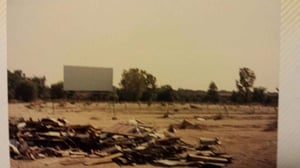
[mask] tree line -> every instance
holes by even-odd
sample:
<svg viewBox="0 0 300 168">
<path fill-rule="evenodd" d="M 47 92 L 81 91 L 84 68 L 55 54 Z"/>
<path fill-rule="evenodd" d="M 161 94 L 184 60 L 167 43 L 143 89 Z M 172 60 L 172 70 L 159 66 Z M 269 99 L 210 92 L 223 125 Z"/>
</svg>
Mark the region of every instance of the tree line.
<svg viewBox="0 0 300 168">
<path fill-rule="evenodd" d="M 133 68 L 123 71 L 121 80 L 118 87 L 114 87 L 114 92 L 88 92 L 66 91 L 63 90 L 63 82 L 58 82 L 50 85 L 50 87 L 46 85 L 46 77 L 28 77 L 20 70 L 16 70 L 12 72 L 8 70 L 8 96 L 9 100 L 16 100 L 28 102 L 38 99 L 46 100 L 55 99 L 85 100 L 94 101 L 138 101 L 150 103 L 157 101 L 158 102 L 196 102 L 219 103 L 236 103 L 240 104 L 255 103 L 260 103 L 266 105 L 278 105 L 278 90 L 274 93 L 269 93 L 265 87 L 254 87 L 254 83 L 256 78 L 254 71 L 245 67 L 239 69 L 239 79 L 235 81 L 236 85 L 236 90 L 230 91 L 219 90 L 215 82 L 211 81 L 206 91 L 185 89 L 180 88 L 176 90 L 170 85 L 157 86 L 157 78 L 153 75 L 143 70 L 137 68 Z"/>
</svg>

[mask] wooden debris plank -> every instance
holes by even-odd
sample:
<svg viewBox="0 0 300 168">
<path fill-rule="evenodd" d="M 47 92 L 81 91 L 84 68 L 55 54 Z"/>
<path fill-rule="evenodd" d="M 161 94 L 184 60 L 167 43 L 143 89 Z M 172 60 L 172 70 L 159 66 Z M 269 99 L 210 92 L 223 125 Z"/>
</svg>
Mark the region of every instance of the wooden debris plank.
<svg viewBox="0 0 300 168">
<path fill-rule="evenodd" d="M 229 163 L 232 162 L 233 157 L 230 155 L 225 154 L 223 155 L 218 155 L 217 157 L 228 159 Z"/>
<path fill-rule="evenodd" d="M 215 153 L 209 150 L 203 150 L 205 151 L 201 151 L 197 152 L 197 155 L 208 156 L 215 156 Z"/>
<path fill-rule="evenodd" d="M 116 132 L 102 131 L 104 133 L 108 133 L 112 134 L 119 135 L 129 136 L 130 138 L 130 136 L 133 137 L 141 138 L 145 136 L 143 135 L 131 133 L 128 133 Z"/>
<path fill-rule="evenodd" d="M 209 166 L 211 168 L 222 168 L 226 166 L 226 164 L 220 163 L 206 162 L 204 164 L 205 166 Z"/>
<path fill-rule="evenodd" d="M 68 157 L 75 158 L 84 158 L 86 156 L 82 155 L 71 155 Z"/>
<path fill-rule="evenodd" d="M 87 155 L 87 153 L 79 151 L 69 151 L 69 154 L 72 155 L 83 155 L 83 156 Z"/>
<path fill-rule="evenodd" d="M 232 159 L 232 156 L 227 154 L 221 154 L 223 155 L 218 155 L 218 157 L 229 159 Z"/>
<path fill-rule="evenodd" d="M 161 159 L 163 160 L 157 160 L 153 161 L 157 164 L 161 164 L 160 165 L 172 167 L 175 166 L 188 166 L 190 163 L 183 161 L 168 160 Z"/>
<path fill-rule="evenodd" d="M 188 120 L 184 119 L 180 125 L 180 128 L 184 128 L 182 129 L 188 128 L 192 128 L 196 125 L 195 124 Z"/>
<path fill-rule="evenodd" d="M 221 163 L 228 163 L 229 161 L 228 159 L 216 157 L 214 157 L 200 156 L 193 154 L 189 154 L 188 157 L 189 160 L 200 161 L 208 162 Z"/>
<path fill-rule="evenodd" d="M 98 156 L 103 157 L 109 155 L 109 153 L 104 151 L 95 151 L 94 154 Z"/>
<path fill-rule="evenodd" d="M 89 165 L 96 165 L 100 164 L 111 163 L 112 161 L 112 159 L 119 157 L 123 155 L 122 153 L 117 153 L 106 157 L 94 159 L 93 160 L 84 162 L 83 164 L 88 166 Z"/>
<path fill-rule="evenodd" d="M 108 153 L 117 153 L 120 149 L 121 151 L 121 147 L 114 145 L 116 146 L 113 146 L 102 150 L 98 153 L 97 151 L 98 154 L 106 153 L 110 154 Z"/>
<path fill-rule="evenodd" d="M 68 160 L 61 161 L 60 164 L 63 165 L 70 165 L 81 164 L 85 162 L 85 160 L 83 159 L 66 159 Z"/>
<path fill-rule="evenodd" d="M 217 145 L 222 143 L 217 139 L 219 138 L 200 138 L 200 144 L 203 145 Z"/>
</svg>

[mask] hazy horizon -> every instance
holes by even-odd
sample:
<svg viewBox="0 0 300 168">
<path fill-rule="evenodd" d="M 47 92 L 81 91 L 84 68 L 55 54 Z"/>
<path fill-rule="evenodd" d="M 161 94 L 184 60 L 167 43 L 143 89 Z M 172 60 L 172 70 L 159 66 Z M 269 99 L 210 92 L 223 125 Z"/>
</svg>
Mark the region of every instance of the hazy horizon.
<svg viewBox="0 0 300 168">
<path fill-rule="evenodd" d="M 74 65 L 94 67 L 104 67 L 113 68 L 113 84 L 118 87 L 123 70 L 131 68 L 143 69 L 155 76 L 159 86 L 169 84 L 175 89 L 180 88 L 198 90 L 207 90 L 210 82 L 214 81 L 220 90 L 235 91 L 235 80 L 239 79 L 238 73 L 239 68 L 247 67 L 253 70 L 256 75 L 255 87 L 264 86 L 270 91 L 275 91 L 279 84 L 279 43 L 280 1 L 242 0 L 233 0 L 229 1 L 221 0 L 214 0 L 186 1 L 182 0 L 162 1 L 154 0 L 150 1 L 132 0 L 125 1 L 115 0 L 88 0 L 84 1 L 76 0 L 71 1 L 51 0 L 44 1 L 26 0 L 10 0 L 7 5 L 8 69 L 13 70 L 20 69 L 28 76 L 45 76 L 47 80 L 47 85 L 63 80 L 63 65 Z"/>
</svg>

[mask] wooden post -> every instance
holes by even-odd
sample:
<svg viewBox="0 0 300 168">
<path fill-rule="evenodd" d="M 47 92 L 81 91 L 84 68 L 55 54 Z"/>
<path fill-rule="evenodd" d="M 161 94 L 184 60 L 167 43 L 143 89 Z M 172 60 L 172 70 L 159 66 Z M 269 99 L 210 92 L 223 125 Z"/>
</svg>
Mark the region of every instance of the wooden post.
<svg viewBox="0 0 300 168">
<path fill-rule="evenodd" d="M 51 99 L 52 101 L 52 113 L 54 113 L 55 109 L 54 101 L 55 100 Z"/>
<path fill-rule="evenodd" d="M 169 103 L 167 101 L 166 105 L 167 107 L 167 114 L 169 114 Z"/>
<path fill-rule="evenodd" d="M 113 116 L 116 117 L 115 110 L 115 101 L 113 101 L 113 106 L 112 104 L 113 108 Z"/>
<path fill-rule="evenodd" d="M 113 100 L 112 109 L 112 120 L 117 120 L 116 114 L 115 111 L 115 100 Z"/>
</svg>

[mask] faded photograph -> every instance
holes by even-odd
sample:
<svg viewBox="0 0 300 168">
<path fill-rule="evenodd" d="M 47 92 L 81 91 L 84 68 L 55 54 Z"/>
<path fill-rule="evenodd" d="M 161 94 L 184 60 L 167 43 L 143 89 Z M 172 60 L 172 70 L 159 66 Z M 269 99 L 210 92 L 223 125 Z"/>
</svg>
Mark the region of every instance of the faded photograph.
<svg viewBox="0 0 300 168">
<path fill-rule="evenodd" d="M 39 168 L 43 167 L 56 168 L 70 167 L 74 168 L 95 167 L 111 168 L 124 167 L 148 168 L 155 167 L 241 168 L 276 168 L 279 77 L 279 42 L 280 2 L 261 0 L 199 0 L 195 1 L 173 0 L 75 0 L 71 1 L 59 0 L 8 0 L 7 5 L 7 54 L 10 160 L 11 168 Z"/>
</svg>

